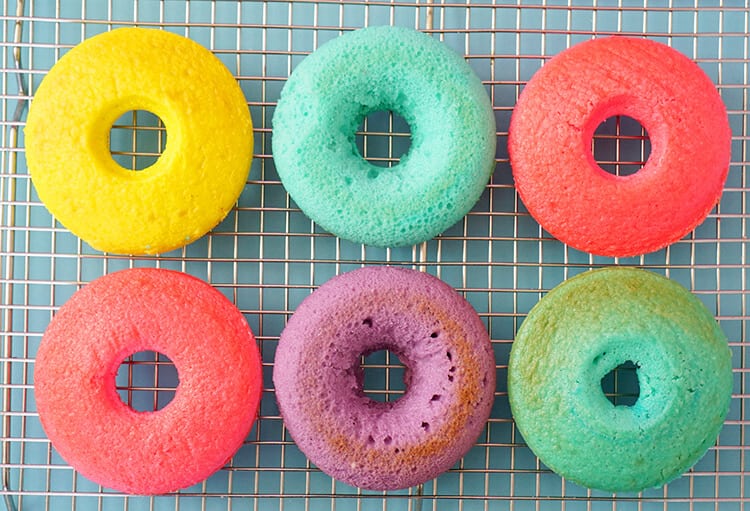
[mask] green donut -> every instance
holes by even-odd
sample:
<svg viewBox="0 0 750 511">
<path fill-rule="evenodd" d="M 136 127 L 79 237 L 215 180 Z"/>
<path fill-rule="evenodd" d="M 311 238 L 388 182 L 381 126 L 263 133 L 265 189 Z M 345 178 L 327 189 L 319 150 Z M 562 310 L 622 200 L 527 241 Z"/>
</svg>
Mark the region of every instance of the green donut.
<svg viewBox="0 0 750 511">
<path fill-rule="evenodd" d="M 431 37 L 415 30 L 397 27 L 379 26 L 354 31 L 325 44 L 301 62 L 285 84 L 273 117 L 273 156 L 277 171 L 288 193 L 306 215 L 325 229 L 342 238 L 370 245 L 390 247 L 410 245 L 430 239 L 458 221 L 473 207 L 487 183 L 495 164 L 496 129 L 492 107 L 483 85 L 462 57 Z M 372 112 L 388 110 L 401 114 L 411 128 L 411 147 L 398 164 L 390 168 L 377 167 L 363 159 L 355 146 L 355 131 L 365 117 Z"/>
<path fill-rule="evenodd" d="M 584 273 L 557 286 L 533 308 L 519 330 L 511 351 L 508 372 L 508 393 L 515 422 L 525 441 L 542 462 L 561 476 L 587 487 L 610 491 L 637 491 L 665 484 L 691 467 L 714 443 L 728 411 L 732 388 L 731 354 L 725 336 L 706 307 L 684 287 L 659 275 L 639 269 L 611 268 Z M 631 360 L 637 366 L 640 394 L 633 406 L 614 406 L 602 392 L 601 379 L 619 365 Z"/>
</svg>

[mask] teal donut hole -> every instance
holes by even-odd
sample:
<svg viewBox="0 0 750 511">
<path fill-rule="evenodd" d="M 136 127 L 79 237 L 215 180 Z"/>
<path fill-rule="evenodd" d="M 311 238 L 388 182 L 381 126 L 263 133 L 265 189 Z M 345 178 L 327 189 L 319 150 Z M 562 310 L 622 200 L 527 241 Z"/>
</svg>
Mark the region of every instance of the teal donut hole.
<svg viewBox="0 0 750 511">
<path fill-rule="evenodd" d="M 631 360 L 627 360 L 611 370 L 600 380 L 602 391 L 610 402 L 615 406 L 619 406 L 632 407 L 637 401 L 640 394 L 640 388 L 638 374 L 640 366 Z"/>
<path fill-rule="evenodd" d="M 679 376 L 675 369 L 680 363 L 675 355 L 659 346 L 657 339 L 642 331 L 605 335 L 596 342 L 590 343 L 588 355 L 581 358 L 569 373 L 568 388 L 578 388 L 579 392 L 570 403 L 572 413 L 596 430 L 622 438 L 640 436 L 642 428 L 663 420 L 665 413 L 674 402 L 676 395 L 673 383 Z"/>
<path fill-rule="evenodd" d="M 398 112 L 388 109 L 382 109 L 368 113 L 361 121 L 355 135 L 355 143 L 358 154 L 371 165 L 388 168 L 398 165 L 403 157 L 408 154 L 412 142 L 410 125 Z M 368 177 L 373 178 L 378 176 L 378 169 L 371 169 L 368 173 Z"/>
</svg>

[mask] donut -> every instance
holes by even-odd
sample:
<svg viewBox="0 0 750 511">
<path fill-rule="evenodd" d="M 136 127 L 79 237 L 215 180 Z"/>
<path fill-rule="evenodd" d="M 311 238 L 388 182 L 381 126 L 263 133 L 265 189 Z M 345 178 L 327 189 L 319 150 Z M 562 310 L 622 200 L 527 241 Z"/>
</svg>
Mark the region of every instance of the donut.
<svg viewBox="0 0 750 511">
<path fill-rule="evenodd" d="M 657 274 L 633 268 L 609 268 L 582 273 L 553 289 L 533 308 L 521 326 L 512 347 L 508 369 L 508 391 L 514 422 L 528 445 L 544 464 L 565 478 L 583 486 L 613 492 L 635 492 L 662 485 L 679 476 L 700 459 L 716 439 L 728 411 L 732 388 L 731 354 L 725 336 L 706 307 L 684 287 Z M 635 364 L 640 391 L 633 406 L 612 405 L 602 390 L 601 378 L 628 360 Z"/>
<path fill-rule="evenodd" d="M 37 194 L 51 213 L 67 228 L 98 250 L 126 254 L 155 254 L 179 248 L 205 234 L 226 216 L 244 188 L 251 164 L 253 144 L 252 124 L 245 97 L 231 73 L 211 52 L 189 39 L 158 29 L 124 28 L 92 37 L 67 52 L 47 74 L 33 97 L 24 133 L 27 163 Z M 132 110 L 146 110 L 159 116 L 166 127 L 168 138 L 164 152 L 154 164 L 140 171 L 127 170 L 116 163 L 109 152 L 109 130 L 121 115 Z"/>
<path fill-rule="evenodd" d="M 473 445 L 489 417 L 495 391 L 495 363 L 487 330 L 470 304 L 445 283 L 425 273 L 395 267 L 366 267 L 333 278 L 316 290 L 301 303 L 282 332 L 275 357 L 273 379 L 278 405 L 288 432 L 305 455 L 325 473 L 352 486 L 377 490 L 408 488 L 434 478 L 454 465 Z M 396 401 L 382 402 L 370 399 L 363 393 L 363 374 L 359 357 L 379 350 L 391 350 L 405 366 L 406 393 Z"/>
<path fill-rule="evenodd" d="M 485 188 L 495 164 L 496 129 L 492 107 L 482 83 L 462 57 L 440 42 L 418 31 L 399 27 L 379 26 L 357 30 L 326 43 L 297 66 L 284 86 L 273 117 L 272 149 L 276 170 L 290 196 L 306 215 L 326 230 L 342 238 L 359 243 L 388 247 L 412 245 L 432 238 L 461 219 L 474 205 Z M 390 168 L 377 167 L 363 159 L 355 144 L 355 131 L 367 115 L 377 111 L 392 111 L 402 116 L 411 128 L 411 147 L 398 164 Z"/>
<path fill-rule="evenodd" d="M 52 444 L 66 462 L 87 478 L 104 486 L 128 493 L 151 495 L 174 491 L 201 481 L 222 467 L 240 447 L 255 421 L 261 396 L 262 380 L 260 355 L 253 336 L 242 314 L 221 293 L 194 277 L 175 271 L 141 268 L 121 271 L 99 278 L 78 291 L 59 310 L 45 332 L 37 354 L 34 373 L 35 398 L 40 421 Z M 126 356 L 145 350 L 159 352 L 171 359 L 178 371 L 179 381 L 173 400 L 156 412 L 138 412 L 122 402 L 115 388 L 115 375 Z"/>
<path fill-rule="evenodd" d="M 685 56 L 663 44 L 648 40 L 620 36 L 587 41 L 564 51 L 551 59 L 535 74 L 522 91 L 511 118 L 508 147 L 516 188 L 529 213 L 552 235 L 572 247 L 592 254 L 617 257 L 645 254 L 662 248 L 680 239 L 696 227 L 719 201 L 728 172 L 731 138 L 726 109 L 713 83 L 699 67 Z M 614 176 L 600 168 L 592 156 L 591 143 L 595 130 L 602 121 L 617 114 L 635 118 L 647 130 L 652 148 L 649 158 L 639 171 L 629 176 Z"/>
</svg>

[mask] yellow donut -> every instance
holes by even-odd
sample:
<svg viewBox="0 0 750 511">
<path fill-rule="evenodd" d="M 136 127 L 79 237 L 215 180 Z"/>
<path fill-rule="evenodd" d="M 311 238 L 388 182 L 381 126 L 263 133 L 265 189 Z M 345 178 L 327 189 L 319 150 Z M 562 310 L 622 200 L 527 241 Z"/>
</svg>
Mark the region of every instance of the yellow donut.
<svg viewBox="0 0 750 511">
<path fill-rule="evenodd" d="M 253 141 L 252 122 L 243 93 L 228 69 L 207 49 L 184 37 L 160 30 L 133 28 L 123 28 L 90 38 L 66 53 L 44 78 L 33 99 L 25 130 L 27 164 L 40 199 L 61 223 L 97 250 L 126 254 L 151 254 L 176 249 L 204 235 L 224 218 L 238 198 L 246 182 L 252 158 Z M 127 170 L 114 161 L 109 150 L 109 131 L 120 115 L 131 110 L 148 110 L 162 119 L 168 135 L 165 151 L 154 164 L 140 171 Z"/>
</svg>

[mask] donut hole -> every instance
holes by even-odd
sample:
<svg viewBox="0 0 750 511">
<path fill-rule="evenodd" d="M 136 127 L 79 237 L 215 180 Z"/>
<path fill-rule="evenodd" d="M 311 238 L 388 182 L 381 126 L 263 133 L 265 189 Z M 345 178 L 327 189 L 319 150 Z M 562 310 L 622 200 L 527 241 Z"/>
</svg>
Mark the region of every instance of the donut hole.
<svg viewBox="0 0 750 511">
<path fill-rule="evenodd" d="M 632 361 L 628 360 L 614 368 L 601 379 L 601 388 L 605 395 L 614 406 L 633 406 L 637 401 L 640 395 L 640 388 L 638 374 L 639 366 Z"/>
<path fill-rule="evenodd" d="M 636 119 L 623 115 L 616 115 L 608 118 L 601 122 L 595 131 L 592 140 L 592 153 L 596 162 L 602 170 L 610 174 L 623 177 L 635 174 L 644 166 L 651 153 L 651 144 L 647 131 Z"/>
<path fill-rule="evenodd" d="M 360 363 L 360 368 L 362 372 L 362 394 L 375 402 L 395 402 L 403 396 L 407 389 L 407 368 L 399 359 L 395 352 L 385 349 L 381 349 L 362 355 Z"/>
<path fill-rule="evenodd" d="M 360 156 L 374 166 L 387 168 L 397 165 L 402 157 L 409 151 L 411 144 L 411 130 L 405 119 L 395 112 L 386 110 L 379 110 L 371 113 L 365 117 L 355 133 L 355 143 Z M 375 178 L 379 174 L 375 168 L 368 172 L 368 178 Z"/>
<path fill-rule="evenodd" d="M 166 355 L 153 351 L 139 351 L 125 358 L 119 366 L 115 380 L 116 389 L 121 401 L 137 412 L 151 412 L 163 409 L 171 402 L 175 395 L 179 380 L 176 367 Z"/>
<path fill-rule="evenodd" d="M 158 116 L 151 112 L 143 110 L 133 110 L 125 113 L 117 119 L 110 130 L 109 137 L 109 146 L 112 157 L 116 163 L 127 170 L 140 171 L 152 166 L 159 158 L 164 151 L 166 146 L 167 134 L 163 122 Z"/>
</svg>

